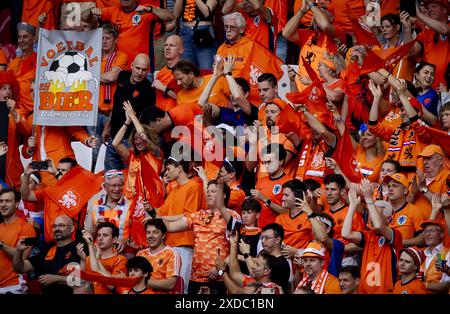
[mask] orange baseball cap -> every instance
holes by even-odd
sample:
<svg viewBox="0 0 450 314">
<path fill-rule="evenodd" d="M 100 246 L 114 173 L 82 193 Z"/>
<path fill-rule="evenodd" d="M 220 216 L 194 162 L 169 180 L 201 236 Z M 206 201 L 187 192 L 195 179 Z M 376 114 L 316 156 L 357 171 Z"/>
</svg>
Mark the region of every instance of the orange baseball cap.
<svg viewBox="0 0 450 314">
<path fill-rule="evenodd" d="M 325 249 L 320 243 L 316 242 L 310 242 L 307 247 L 303 252 L 302 258 L 311 257 L 323 259 L 325 258 Z"/>
<path fill-rule="evenodd" d="M 435 219 L 431 220 L 427 220 L 422 223 L 421 226 L 422 229 L 426 229 L 424 228 L 428 225 L 436 225 L 440 227 L 442 231 L 444 231 L 446 227 L 444 223 L 442 221 Z"/>
<path fill-rule="evenodd" d="M 442 148 L 438 145 L 433 144 L 425 147 L 423 150 L 418 156 L 423 157 L 429 157 L 433 155 L 434 154 L 438 154 L 442 156 L 444 155 Z"/>
<path fill-rule="evenodd" d="M 409 185 L 409 182 L 405 175 L 404 175 L 400 173 L 396 173 L 391 175 L 386 175 L 383 180 L 383 182 L 387 183 L 391 180 L 393 180 L 400 183 L 406 187 L 410 186 Z"/>
</svg>

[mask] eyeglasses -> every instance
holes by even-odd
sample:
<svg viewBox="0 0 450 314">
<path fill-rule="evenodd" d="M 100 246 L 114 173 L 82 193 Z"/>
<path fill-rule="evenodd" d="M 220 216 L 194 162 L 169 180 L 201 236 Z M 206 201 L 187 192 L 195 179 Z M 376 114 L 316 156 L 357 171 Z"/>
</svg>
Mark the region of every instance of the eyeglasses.
<svg viewBox="0 0 450 314">
<path fill-rule="evenodd" d="M 261 240 L 267 239 L 265 240 L 271 239 L 279 236 L 277 235 L 271 236 L 267 236 L 261 235 L 260 237 L 260 241 Z"/>
<path fill-rule="evenodd" d="M 105 183 L 105 185 L 106 185 L 112 188 L 121 188 L 125 185 L 123 184 L 115 184 L 113 185 Z"/>
<path fill-rule="evenodd" d="M 61 229 L 69 226 L 73 226 L 69 224 L 53 224 L 52 227 L 54 229 Z"/>
<path fill-rule="evenodd" d="M 224 29 L 226 30 L 228 29 L 234 31 L 238 29 L 239 27 L 232 25 L 224 25 Z"/>
</svg>

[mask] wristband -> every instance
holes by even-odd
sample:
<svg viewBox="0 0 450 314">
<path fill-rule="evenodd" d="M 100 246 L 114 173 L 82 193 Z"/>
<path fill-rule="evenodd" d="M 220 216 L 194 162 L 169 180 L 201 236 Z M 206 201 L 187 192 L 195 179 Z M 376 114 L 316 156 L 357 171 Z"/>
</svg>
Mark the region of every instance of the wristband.
<svg viewBox="0 0 450 314">
<path fill-rule="evenodd" d="M 164 98 L 165 97 L 168 97 L 168 93 L 172 90 L 168 87 L 166 87 L 163 93 Z"/>
<path fill-rule="evenodd" d="M 153 11 L 153 7 L 151 6 L 146 7 L 149 8 L 149 11 L 146 12 L 152 13 Z"/>
<path fill-rule="evenodd" d="M 232 76 L 232 72 L 230 71 L 224 74 L 227 76 L 228 74 L 228 76 Z"/>
<path fill-rule="evenodd" d="M 243 255 L 244 259 L 246 259 L 250 256 L 249 253 L 244 253 Z"/>
<path fill-rule="evenodd" d="M 315 212 L 312 213 L 307 216 L 308 219 L 313 218 L 317 216 L 317 213 L 313 213 Z"/>
<path fill-rule="evenodd" d="M 312 8 L 313 7 L 317 7 L 318 6 L 317 3 L 313 2 L 310 7 Z"/>
<path fill-rule="evenodd" d="M 62 175 L 61 171 L 58 171 L 55 175 L 55 176 L 58 180 Z"/>
<path fill-rule="evenodd" d="M 269 207 L 272 201 L 268 198 L 265 202 L 264 204 L 268 207 Z"/>
<path fill-rule="evenodd" d="M 130 126 L 130 124 L 124 123 L 125 126 L 128 127 Z"/>
</svg>

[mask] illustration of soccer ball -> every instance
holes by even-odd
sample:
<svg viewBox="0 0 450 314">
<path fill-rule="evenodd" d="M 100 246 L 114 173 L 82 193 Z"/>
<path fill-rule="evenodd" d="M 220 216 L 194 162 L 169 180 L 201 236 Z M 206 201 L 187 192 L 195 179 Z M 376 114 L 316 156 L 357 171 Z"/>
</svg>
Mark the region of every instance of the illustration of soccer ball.
<svg viewBox="0 0 450 314">
<path fill-rule="evenodd" d="M 52 63 L 49 70 L 52 71 L 59 72 L 57 71 L 63 72 L 67 74 L 71 74 L 76 73 L 80 71 L 86 71 L 88 70 L 86 57 L 82 54 L 78 52 L 65 52 L 56 58 Z"/>
</svg>

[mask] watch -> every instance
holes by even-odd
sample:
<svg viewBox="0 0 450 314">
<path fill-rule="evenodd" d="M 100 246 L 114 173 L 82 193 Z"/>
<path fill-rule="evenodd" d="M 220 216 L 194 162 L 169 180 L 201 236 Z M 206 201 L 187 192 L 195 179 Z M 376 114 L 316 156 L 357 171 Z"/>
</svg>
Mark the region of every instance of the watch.
<svg viewBox="0 0 450 314">
<path fill-rule="evenodd" d="M 221 269 L 221 270 L 218 271 L 218 275 L 221 277 L 224 275 L 225 271 Z"/>
<path fill-rule="evenodd" d="M 148 6 L 147 9 L 148 7 L 148 11 L 146 12 L 152 13 L 153 11 L 153 6 Z"/>
<path fill-rule="evenodd" d="M 246 259 L 250 256 L 249 253 L 244 253 L 243 255 L 244 259 Z"/>
<path fill-rule="evenodd" d="M 0 241 L 0 250 L 4 249 L 3 248 L 3 243 L 4 242 Z"/>
<path fill-rule="evenodd" d="M 265 202 L 264 204 L 268 207 L 269 207 L 272 201 L 268 198 Z"/>
<path fill-rule="evenodd" d="M 227 76 L 228 74 L 228 76 L 232 76 L 232 72 L 230 71 L 224 74 Z"/>
<path fill-rule="evenodd" d="M 423 194 L 425 194 L 430 190 L 426 187 L 424 187 L 420 189 L 420 192 Z"/>
</svg>

